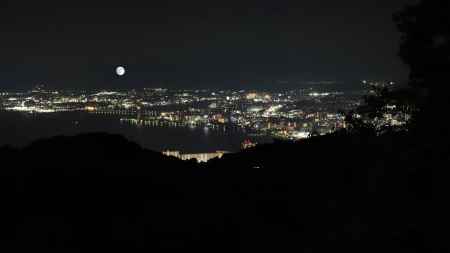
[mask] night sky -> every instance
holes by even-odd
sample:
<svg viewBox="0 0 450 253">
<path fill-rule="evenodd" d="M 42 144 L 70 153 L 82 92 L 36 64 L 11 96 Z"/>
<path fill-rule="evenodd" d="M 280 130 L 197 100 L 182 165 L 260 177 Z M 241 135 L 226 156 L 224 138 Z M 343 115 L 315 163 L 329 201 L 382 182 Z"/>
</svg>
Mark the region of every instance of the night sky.
<svg viewBox="0 0 450 253">
<path fill-rule="evenodd" d="M 0 12 L 0 88 L 14 88 L 25 89 L 41 83 L 56 88 L 131 88 L 164 86 L 178 88 L 207 87 L 246 87 L 262 85 L 275 87 L 281 85 L 295 86 L 305 81 L 336 81 L 349 82 L 362 79 L 384 79 L 405 80 L 407 75 L 407 69 L 397 57 L 399 37 L 392 19 L 393 13 L 412 1 L 404 0 L 330 0 L 284 1 L 280 0 L 236 1 L 118 1 L 114 0 L 104 1 L 38 1 L 2 0 Z M 127 74 L 122 77 L 116 76 L 114 70 L 117 65 L 127 66 Z"/>
</svg>

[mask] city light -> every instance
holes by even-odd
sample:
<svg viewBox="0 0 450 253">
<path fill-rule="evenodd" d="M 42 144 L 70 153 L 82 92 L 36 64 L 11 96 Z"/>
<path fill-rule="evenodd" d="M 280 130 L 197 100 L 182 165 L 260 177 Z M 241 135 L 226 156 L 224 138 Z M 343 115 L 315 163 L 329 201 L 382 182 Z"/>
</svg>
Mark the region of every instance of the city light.
<svg viewBox="0 0 450 253">
<path fill-rule="evenodd" d="M 145 127 L 160 126 L 198 128 L 203 129 L 205 133 L 219 129 L 239 128 L 247 132 L 263 136 L 293 140 L 308 138 L 313 131 L 321 135 L 332 132 L 345 127 L 345 116 L 339 111 L 348 111 L 354 109 L 360 103 L 364 93 L 354 94 L 347 94 L 343 92 L 317 91 L 311 88 L 292 90 L 287 90 L 283 92 L 232 90 L 171 90 L 160 88 L 124 91 L 104 90 L 89 93 L 84 91 L 45 90 L 42 85 L 30 91 L 20 93 L 0 92 L 0 105 L 3 110 L 33 113 L 48 113 L 77 111 L 101 115 L 118 115 L 121 123 Z M 391 114 L 376 119 L 377 124 L 401 125 L 406 123 L 408 116 Z M 383 85 L 390 82 L 363 81 L 372 85 Z M 389 111 L 396 109 L 395 105 L 389 105 L 385 108 Z"/>
</svg>

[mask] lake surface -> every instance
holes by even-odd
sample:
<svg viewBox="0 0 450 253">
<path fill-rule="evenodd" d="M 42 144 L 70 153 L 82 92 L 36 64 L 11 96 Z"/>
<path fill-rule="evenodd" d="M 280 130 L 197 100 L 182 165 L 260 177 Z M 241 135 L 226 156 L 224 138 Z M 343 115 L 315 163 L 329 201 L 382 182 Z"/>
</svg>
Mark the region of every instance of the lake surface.
<svg viewBox="0 0 450 253">
<path fill-rule="evenodd" d="M 50 137 L 58 135 L 74 135 L 82 133 L 95 132 L 104 132 L 116 134 L 120 134 L 146 148 L 157 151 L 167 150 L 179 150 L 185 153 L 214 152 L 217 150 L 224 150 L 234 152 L 240 150 L 240 143 L 245 139 L 249 138 L 260 143 L 265 142 L 271 142 L 271 137 L 259 137 L 251 136 L 242 130 L 238 129 L 227 130 L 181 127 L 157 126 L 136 126 L 125 122 L 121 122 L 119 116 L 114 116 L 91 114 L 84 112 L 71 112 L 44 114 L 31 114 L 15 112 L 0 112 L 0 146 L 10 145 L 18 147 L 26 145 L 37 139 Z"/>
</svg>

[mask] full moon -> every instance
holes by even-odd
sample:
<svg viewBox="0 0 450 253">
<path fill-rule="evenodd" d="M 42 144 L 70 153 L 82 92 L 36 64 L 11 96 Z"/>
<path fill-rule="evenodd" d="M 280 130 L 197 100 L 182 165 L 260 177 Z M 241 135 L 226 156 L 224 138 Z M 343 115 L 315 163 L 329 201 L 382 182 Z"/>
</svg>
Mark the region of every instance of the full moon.
<svg viewBox="0 0 450 253">
<path fill-rule="evenodd" d="M 120 66 L 119 65 L 116 69 L 116 74 L 119 76 L 123 76 L 125 73 L 126 72 L 124 67 Z"/>
</svg>

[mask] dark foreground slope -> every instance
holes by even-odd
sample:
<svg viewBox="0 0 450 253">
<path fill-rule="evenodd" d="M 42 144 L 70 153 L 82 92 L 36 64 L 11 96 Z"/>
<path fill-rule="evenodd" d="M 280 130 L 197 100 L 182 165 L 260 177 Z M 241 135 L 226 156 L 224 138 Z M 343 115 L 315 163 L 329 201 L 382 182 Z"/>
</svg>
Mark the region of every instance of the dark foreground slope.
<svg viewBox="0 0 450 253">
<path fill-rule="evenodd" d="M 238 154 L 233 154 L 205 165 L 175 160 L 141 148 L 119 136 L 91 134 L 72 137 L 59 137 L 37 142 L 22 150 L 2 149 L 1 189 L 3 214 L 1 218 L 0 247 L 17 251 L 54 250 L 58 252 L 103 251 L 142 252 L 177 252 L 191 250 L 202 252 L 270 251 L 279 252 L 327 252 L 331 251 L 362 252 L 440 252 L 448 250 L 448 182 L 449 149 L 445 141 L 438 145 L 403 134 L 393 134 L 380 137 L 339 135 L 314 138 L 300 143 L 280 143 L 264 146 Z"/>
</svg>

